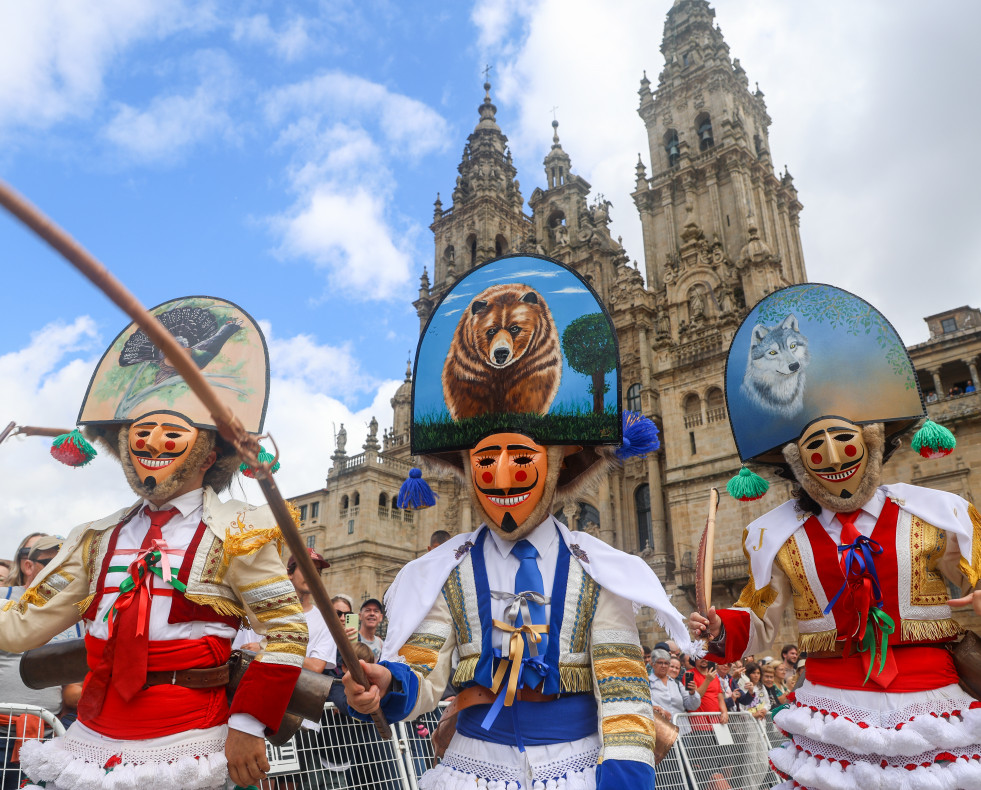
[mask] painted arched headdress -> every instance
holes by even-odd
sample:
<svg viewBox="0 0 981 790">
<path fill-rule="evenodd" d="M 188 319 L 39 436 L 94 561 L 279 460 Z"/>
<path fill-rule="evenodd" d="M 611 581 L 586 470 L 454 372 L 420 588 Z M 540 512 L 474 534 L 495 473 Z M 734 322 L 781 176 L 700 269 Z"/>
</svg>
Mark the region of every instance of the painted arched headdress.
<svg viewBox="0 0 981 790">
<path fill-rule="evenodd" d="M 828 285 L 807 283 L 784 288 L 767 295 L 749 312 L 734 336 L 728 353 L 725 376 L 725 394 L 730 424 L 741 460 L 783 465 L 782 446 L 797 439 L 808 424 L 825 417 L 838 416 L 857 424 L 884 423 L 886 441 L 885 457 L 895 449 L 895 439 L 926 415 L 915 371 L 902 339 L 881 312 L 864 300 L 844 290 Z M 944 454 L 954 447 L 951 433 L 928 421 L 913 440 L 913 447 L 923 454 Z M 744 468 L 730 483 L 730 493 L 738 499 L 754 499 L 765 493 L 765 482 Z"/>
<path fill-rule="evenodd" d="M 471 450 L 482 437 L 502 431 L 526 434 L 542 445 L 576 445 L 583 449 L 567 458 L 560 485 L 569 484 L 618 447 L 621 458 L 657 449 L 657 430 L 647 418 L 621 413 L 619 345 L 612 321 L 593 289 L 577 272 L 551 259 L 527 254 L 497 258 L 469 271 L 450 288 L 435 307 L 419 340 L 413 377 L 411 440 L 412 453 L 443 464 L 461 468 L 461 451 Z"/>
<path fill-rule="evenodd" d="M 214 386 L 219 396 L 250 432 L 258 434 L 262 430 L 269 394 L 268 353 L 264 336 L 254 319 L 236 304 L 214 297 L 190 296 L 168 301 L 150 310 L 189 352 L 196 365 Z M 101 439 L 149 413 L 170 412 L 182 416 L 195 427 L 212 430 L 216 427 L 209 412 L 151 340 L 136 324 L 132 323 L 117 336 L 104 353 L 91 378 L 77 420 L 90 436 Z M 52 454 L 60 460 L 76 466 L 85 464 L 96 453 L 77 430 L 55 439 Z M 115 442 L 106 441 L 106 446 L 114 452 Z"/>
</svg>

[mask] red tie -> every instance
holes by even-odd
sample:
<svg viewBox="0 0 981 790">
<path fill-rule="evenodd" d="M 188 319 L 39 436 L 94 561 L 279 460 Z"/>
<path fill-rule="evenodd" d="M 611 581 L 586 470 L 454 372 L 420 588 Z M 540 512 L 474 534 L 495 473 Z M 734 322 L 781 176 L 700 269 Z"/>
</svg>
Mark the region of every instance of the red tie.
<svg viewBox="0 0 981 790">
<path fill-rule="evenodd" d="M 114 604 L 115 616 L 110 615 L 110 634 L 99 666 L 92 671 L 79 704 L 79 719 L 93 720 L 101 711 L 110 679 L 118 694 L 127 702 L 141 690 L 146 682 L 149 635 L 150 580 L 151 572 L 146 567 L 132 590 L 119 596 Z M 162 540 L 162 528 L 179 512 L 177 508 L 155 511 L 146 506 L 143 512 L 150 518 L 150 528 L 140 548 L 141 555 L 152 547 L 154 540 Z M 146 559 L 132 563 L 130 567 L 131 574 Z"/>
<path fill-rule="evenodd" d="M 850 512 L 840 512 L 835 515 L 842 527 L 841 535 L 839 541 L 839 546 L 847 546 L 854 543 L 860 535 L 854 523 L 858 516 L 862 513 L 861 509 Z M 843 572 L 847 576 L 845 556 L 845 550 L 841 550 L 840 563 Z"/>
</svg>

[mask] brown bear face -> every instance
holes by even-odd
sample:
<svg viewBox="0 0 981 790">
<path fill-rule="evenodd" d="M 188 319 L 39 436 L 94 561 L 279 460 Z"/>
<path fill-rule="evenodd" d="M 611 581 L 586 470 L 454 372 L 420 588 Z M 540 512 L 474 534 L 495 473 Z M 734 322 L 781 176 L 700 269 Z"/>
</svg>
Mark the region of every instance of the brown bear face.
<svg viewBox="0 0 981 790">
<path fill-rule="evenodd" d="M 471 343 L 481 360 L 490 367 L 499 369 L 508 367 L 522 357 L 542 330 L 543 312 L 539 296 L 535 291 L 522 288 L 520 292 L 513 286 L 498 286 L 482 293 L 470 306 L 471 319 L 470 323 Z"/>
</svg>

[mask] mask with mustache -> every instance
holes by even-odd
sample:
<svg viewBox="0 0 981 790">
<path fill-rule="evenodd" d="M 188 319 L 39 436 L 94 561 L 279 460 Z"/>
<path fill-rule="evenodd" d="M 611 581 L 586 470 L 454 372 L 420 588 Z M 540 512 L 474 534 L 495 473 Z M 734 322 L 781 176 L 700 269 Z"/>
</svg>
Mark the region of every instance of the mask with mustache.
<svg viewBox="0 0 981 790">
<path fill-rule="evenodd" d="M 521 539 L 541 523 L 552 504 L 562 456 L 562 448 L 556 447 L 545 448 L 527 436 L 515 433 L 497 433 L 482 439 L 467 455 L 470 468 L 471 497 L 488 526 L 501 536 L 513 542 Z"/>
<path fill-rule="evenodd" d="M 166 501 L 183 488 L 187 481 L 200 471 L 208 455 L 214 448 L 214 432 L 198 430 L 180 415 L 170 413 L 154 413 L 143 416 L 130 425 L 128 430 L 119 432 L 120 457 L 130 486 L 139 496 L 156 501 Z"/>
</svg>

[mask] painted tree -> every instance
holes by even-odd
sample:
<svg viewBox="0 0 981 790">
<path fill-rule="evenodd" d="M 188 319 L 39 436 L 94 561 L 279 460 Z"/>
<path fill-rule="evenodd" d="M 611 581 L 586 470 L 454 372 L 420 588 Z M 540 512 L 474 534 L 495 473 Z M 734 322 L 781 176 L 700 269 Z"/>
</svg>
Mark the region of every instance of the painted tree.
<svg viewBox="0 0 981 790">
<path fill-rule="evenodd" d="M 593 396 L 593 411 L 601 414 L 604 410 L 604 396 L 609 388 L 605 381 L 605 374 L 615 369 L 617 361 L 617 345 L 607 318 L 604 313 L 592 313 L 580 317 L 570 323 L 562 334 L 562 349 L 569 364 L 574 370 L 592 379 L 588 390 Z"/>
</svg>

